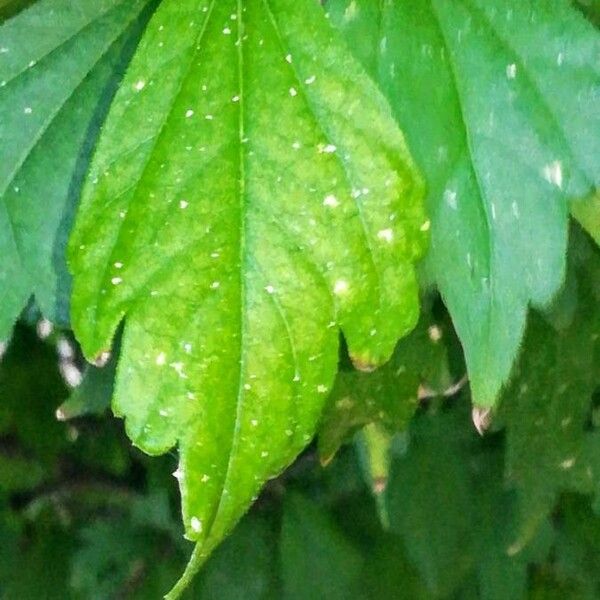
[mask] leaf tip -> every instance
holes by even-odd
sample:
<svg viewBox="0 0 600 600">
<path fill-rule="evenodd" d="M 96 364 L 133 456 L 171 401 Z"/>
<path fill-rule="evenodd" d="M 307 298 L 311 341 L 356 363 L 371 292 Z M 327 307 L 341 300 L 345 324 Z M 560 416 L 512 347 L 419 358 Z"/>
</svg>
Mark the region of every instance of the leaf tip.
<svg viewBox="0 0 600 600">
<path fill-rule="evenodd" d="M 472 421 L 475 428 L 481 437 L 482 437 L 489 428 L 491 424 L 493 415 L 491 407 L 486 407 L 474 406 L 472 410 Z"/>
</svg>

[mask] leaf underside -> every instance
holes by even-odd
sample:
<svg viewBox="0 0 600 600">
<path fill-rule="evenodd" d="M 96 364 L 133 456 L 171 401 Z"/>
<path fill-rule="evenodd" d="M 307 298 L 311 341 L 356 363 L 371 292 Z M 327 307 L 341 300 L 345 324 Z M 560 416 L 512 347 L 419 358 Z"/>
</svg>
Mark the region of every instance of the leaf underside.
<svg viewBox="0 0 600 600">
<path fill-rule="evenodd" d="M 333 0 L 327 3 L 333 22 L 344 31 L 352 47 L 386 93 L 427 181 L 433 235 L 426 269 L 440 288 L 464 347 L 475 404 L 492 406 L 508 377 L 522 336 L 528 305 L 545 306 L 563 282 L 568 220 L 568 199 L 585 197 L 600 184 L 600 105 L 597 100 L 600 87 L 600 35 L 568 2 L 461 0 L 449 3 L 442 0 L 381 2 L 377 9 L 370 0 Z"/>
<path fill-rule="evenodd" d="M 186 1 L 164 0 L 152 18 L 110 112 L 97 148 L 70 246 L 70 264 L 74 277 L 72 325 L 90 359 L 108 348 L 117 325 L 126 316 L 113 407 L 125 419 L 128 433 L 135 444 L 151 454 L 162 453 L 178 443 L 181 459 L 178 471 L 187 537 L 199 543 L 197 552 L 203 557 L 225 536 L 266 480 L 281 471 L 311 439 L 336 371 L 339 329 L 345 334 L 353 361 L 368 369 L 388 359 L 398 337 L 410 331 L 418 317 L 418 299 L 413 263 L 423 253 L 428 225 L 422 207 L 421 183 L 384 99 L 331 30 L 318 5 L 311 0 Z"/>
</svg>

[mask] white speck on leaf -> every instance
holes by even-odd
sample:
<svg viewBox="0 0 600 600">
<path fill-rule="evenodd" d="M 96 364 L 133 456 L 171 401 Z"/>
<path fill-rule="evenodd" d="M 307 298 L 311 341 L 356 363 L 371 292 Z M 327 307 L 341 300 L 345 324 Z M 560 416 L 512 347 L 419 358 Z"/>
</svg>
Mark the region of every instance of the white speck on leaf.
<svg viewBox="0 0 600 600">
<path fill-rule="evenodd" d="M 380 230 L 377 234 L 378 238 L 387 242 L 390 243 L 393 241 L 393 230 L 389 228 L 388 228 Z"/>
<path fill-rule="evenodd" d="M 428 335 L 431 340 L 435 343 L 437 343 L 442 337 L 442 332 L 440 328 L 436 325 L 433 325 L 428 328 Z"/>
<path fill-rule="evenodd" d="M 190 521 L 190 525 L 193 531 L 199 534 L 202 530 L 202 523 L 200 519 L 197 518 L 199 517 L 193 516 Z"/>
<path fill-rule="evenodd" d="M 454 190 L 446 189 L 443 194 L 444 200 L 453 210 L 457 210 L 457 194 Z"/>
<path fill-rule="evenodd" d="M 339 206 L 339 202 L 334 194 L 330 194 L 325 197 L 323 201 L 323 205 L 326 206 L 333 208 Z"/>
<path fill-rule="evenodd" d="M 546 180 L 560 189 L 562 189 L 563 180 L 562 165 L 560 161 L 554 161 L 544 167 L 543 171 L 543 175 Z"/>
<path fill-rule="evenodd" d="M 325 145 L 319 145 L 319 152 L 322 153 L 328 153 L 328 154 L 336 152 L 337 148 L 334 144 L 327 144 Z"/>
<path fill-rule="evenodd" d="M 347 293 L 349 289 L 349 285 L 347 281 L 340 279 L 335 282 L 333 290 L 334 294 L 338 295 L 343 295 Z"/>
<path fill-rule="evenodd" d="M 565 470 L 567 470 L 573 467 L 576 461 L 577 460 L 573 457 L 565 460 L 560 463 L 561 468 Z"/>
</svg>

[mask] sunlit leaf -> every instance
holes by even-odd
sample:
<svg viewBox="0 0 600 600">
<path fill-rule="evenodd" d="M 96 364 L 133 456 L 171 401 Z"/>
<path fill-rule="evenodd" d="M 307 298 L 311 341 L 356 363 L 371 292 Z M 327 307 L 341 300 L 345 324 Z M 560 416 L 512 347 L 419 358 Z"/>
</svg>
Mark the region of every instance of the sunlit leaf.
<svg viewBox="0 0 600 600">
<path fill-rule="evenodd" d="M 311 439 L 336 370 L 339 330 L 344 331 L 353 362 L 365 370 L 388 359 L 398 338 L 415 326 L 419 310 L 413 262 L 423 253 L 428 223 L 422 210 L 420 181 L 384 99 L 339 41 L 315 2 L 283 0 L 233 2 L 165 0 L 153 17 L 113 105 L 101 137 L 71 243 L 71 265 L 74 273 L 73 326 L 88 358 L 108 350 L 117 325 L 126 316 L 113 408 L 127 419 L 127 431 L 134 443 L 151 454 L 162 453 L 179 443 L 181 458 L 179 473 L 187 537 L 199 543 L 186 579 L 238 520 L 265 481 L 282 470 Z"/>
</svg>

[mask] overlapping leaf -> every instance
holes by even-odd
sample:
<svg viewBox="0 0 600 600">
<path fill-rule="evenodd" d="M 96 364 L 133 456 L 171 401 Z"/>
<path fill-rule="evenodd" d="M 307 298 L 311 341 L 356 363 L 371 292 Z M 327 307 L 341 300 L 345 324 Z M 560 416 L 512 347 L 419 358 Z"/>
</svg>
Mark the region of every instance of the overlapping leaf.
<svg viewBox="0 0 600 600">
<path fill-rule="evenodd" d="M 599 434 L 591 431 L 592 395 L 600 383 L 600 317 L 599 304 L 600 259 L 596 250 L 589 247 L 579 234 L 574 252 L 582 254 L 576 258 L 584 264 L 572 268 L 577 290 L 577 304 L 570 323 L 563 329 L 557 330 L 538 315 L 533 315 L 526 334 L 522 356 L 517 366 L 514 380 L 503 396 L 500 415 L 507 430 L 506 468 L 508 481 L 514 486 L 519 495 L 521 525 L 519 534 L 513 542 L 513 552 L 518 551 L 552 509 L 560 492 L 566 490 L 588 493 L 600 491 Z"/>
<path fill-rule="evenodd" d="M 330 598 L 334 600 L 343 600 L 357 595 L 357 590 L 362 568 L 362 557 L 358 551 L 335 527 L 327 513 L 319 510 L 300 496 L 291 496 L 286 502 L 281 535 L 281 558 L 282 576 L 284 585 L 282 597 L 286 600 L 302 600 L 306 598 Z"/>
<path fill-rule="evenodd" d="M 467 402 L 460 400 L 457 406 L 420 415 L 411 424 L 408 451 L 392 462 L 390 479 L 386 493 L 391 530 L 401 535 L 408 555 L 426 583 L 432 597 L 471 597 L 459 593 L 471 579 L 475 597 L 486 599 L 522 599 L 526 589 L 528 561 L 546 551 L 542 534 L 519 555 L 508 552 L 517 526 L 515 496 L 506 490 L 502 480 L 502 455 L 500 447 L 483 444 L 470 423 Z"/>
<path fill-rule="evenodd" d="M 33 292 L 45 315 L 54 320 L 68 322 L 69 281 L 64 253 L 74 205 L 77 199 L 102 107 L 110 96 L 115 70 L 120 63 L 128 41 L 139 34 L 138 17 L 150 0 L 127 2 L 122 0 L 80 1 L 75 11 L 72 3 L 64 0 L 42 0 L 0 25 L 0 339 L 7 338 L 16 317 Z"/>
<path fill-rule="evenodd" d="M 464 347 L 475 404 L 492 406 L 509 373 L 522 336 L 528 304 L 547 305 L 563 280 L 567 230 L 568 199 L 584 197 L 599 184 L 600 175 L 600 103 L 600 34 L 565 0 L 547 2 L 511 0 L 399 1 L 331 0 L 327 4 L 333 21 L 345 31 L 350 43 L 387 94 L 429 184 L 429 206 L 432 222 L 432 244 L 428 266 L 446 301 Z"/>
<path fill-rule="evenodd" d="M 397 339 L 415 326 L 418 310 L 413 261 L 421 255 L 428 226 L 421 204 L 421 186 L 401 136 L 381 95 L 338 40 L 315 2 L 284 0 L 165 0 L 153 17 L 109 115 L 91 171 L 71 245 L 71 266 L 75 275 L 73 325 L 89 358 L 109 348 L 117 324 L 126 316 L 114 401 L 115 412 L 127 417 L 127 431 L 134 442 L 149 453 L 163 453 L 178 442 L 182 456 L 179 471 L 187 536 L 199 542 L 193 564 L 197 566 L 240 516 L 265 480 L 279 472 L 311 438 L 336 370 L 339 327 L 345 334 L 354 363 L 367 369 L 389 358 Z"/>
<path fill-rule="evenodd" d="M 429 314 L 423 313 L 419 324 L 408 336 L 399 342 L 390 361 L 373 373 L 361 373 L 354 370 L 340 370 L 324 411 L 319 433 L 319 452 L 324 463 L 330 461 L 342 443 L 346 441 L 360 428 L 370 423 L 379 423 L 392 433 L 405 430 L 417 407 L 420 387 L 434 388 L 440 393 L 451 384 L 443 327 Z"/>
</svg>

